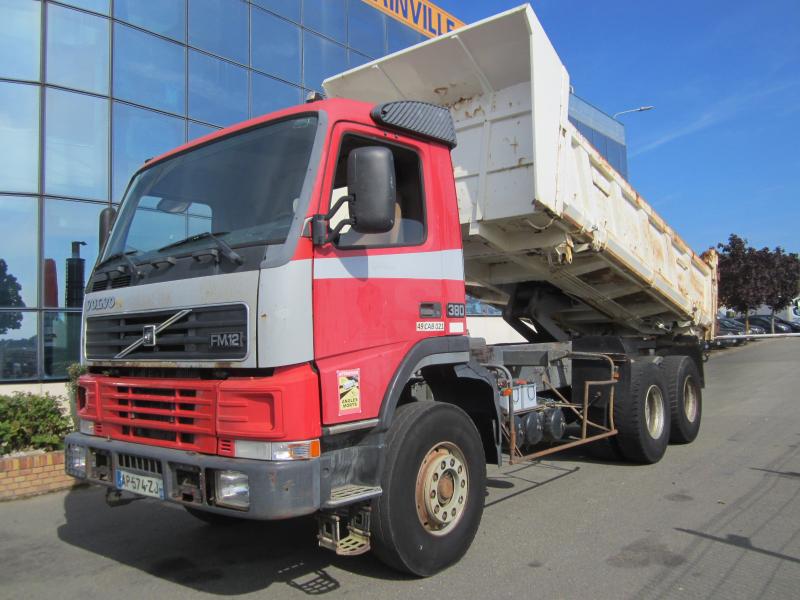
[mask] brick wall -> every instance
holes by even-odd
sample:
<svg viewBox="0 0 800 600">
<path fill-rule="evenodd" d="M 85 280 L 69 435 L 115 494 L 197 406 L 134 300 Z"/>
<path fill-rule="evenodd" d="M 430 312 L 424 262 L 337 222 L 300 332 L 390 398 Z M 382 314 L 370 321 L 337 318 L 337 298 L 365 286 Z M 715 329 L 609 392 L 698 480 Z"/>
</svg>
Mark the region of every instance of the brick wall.
<svg viewBox="0 0 800 600">
<path fill-rule="evenodd" d="M 48 453 L 32 454 L 25 456 L 0 458 L 0 501 L 27 497 L 69 488 L 75 484 L 76 480 L 64 474 L 64 451 L 56 451 Z"/>
</svg>

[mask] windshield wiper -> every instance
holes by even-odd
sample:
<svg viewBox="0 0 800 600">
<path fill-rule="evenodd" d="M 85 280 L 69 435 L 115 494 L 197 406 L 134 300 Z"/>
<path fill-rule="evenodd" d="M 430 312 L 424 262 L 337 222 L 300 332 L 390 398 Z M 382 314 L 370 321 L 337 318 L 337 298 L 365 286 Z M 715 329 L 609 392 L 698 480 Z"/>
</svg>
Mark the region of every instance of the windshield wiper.
<svg viewBox="0 0 800 600">
<path fill-rule="evenodd" d="M 228 233 L 224 231 L 222 232 L 205 232 L 190 236 L 182 240 L 177 241 L 158 249 L 159 252 L 174 248 L 203 239 L 211 239 L 216 245 L 221 252 L 222 256 L 240 266 L 244 262 L 241 256 L 237 253 L 225 242 L 216 236 Z M 196 253 L 192 256 L 198 257 L 203 254 Z M 214 252 L 214 257 L 218 254 Z"/>
</svg>

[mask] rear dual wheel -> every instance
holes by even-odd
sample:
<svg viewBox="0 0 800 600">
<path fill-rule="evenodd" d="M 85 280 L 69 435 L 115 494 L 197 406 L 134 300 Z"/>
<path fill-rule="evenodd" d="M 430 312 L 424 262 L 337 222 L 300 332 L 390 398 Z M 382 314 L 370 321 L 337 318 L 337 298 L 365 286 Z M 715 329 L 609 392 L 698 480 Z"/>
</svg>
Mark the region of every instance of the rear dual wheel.
<svg viewBox="0 0 800 600">
<path fill-rule="evenodd" d="M 615 424 L 619 432 L 616 438 L 619 451 L 629 461 L 648 464 L 656 463 L 663 457 L 670 439 L 670 406 L 664 376 L 659 366 L 652 362 L 633 361 L 630 367 L 631 376 L 628 396 L 614 402 L 614 416 Z"/>
<path fill-rule="evenodd" d="M 694 361 L 687 356 L 669 356 L 664 358 L 661 367 L 664 374 L 670 405 L 671 430 L 670 441 L 674 443 L 691 443 L 698 436 L 702 412 L 702 395 L 699 371 Z"/>
</svg>

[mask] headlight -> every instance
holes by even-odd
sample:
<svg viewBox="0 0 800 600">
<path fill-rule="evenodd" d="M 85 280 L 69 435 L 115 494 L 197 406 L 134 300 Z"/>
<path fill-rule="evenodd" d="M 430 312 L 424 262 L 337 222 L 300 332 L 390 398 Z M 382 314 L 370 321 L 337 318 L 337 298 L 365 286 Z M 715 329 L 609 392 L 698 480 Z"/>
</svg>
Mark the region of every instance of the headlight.
<svg viewBox="0 0 800 600">
<path fill-rule="evenodd" d="M 244 473 L 229 470 L 225 471 L 217 471 L 215 476 L 216 486 L 216 504 L 222 506 L 244 510 L 249 508 L 250 501 L 249 490 L 249 477 Z"/>
<path fill-rule="evenodd" d="M 74 444 L 68 444 L 66 449 L 65 458 L 66 469 L 67 473 L 76 477 L 85 478 L 86 476 L 86 460 L 87 450 L 85 447 Z"/>
<path fill-rule="evenodd" d="M 85 419 L 80 419 L 79 426 L 79 431 L 84 434 L 89 435 L 95 435 L 95 425 L 93 421 L 83 420 Z"/>
</svg>

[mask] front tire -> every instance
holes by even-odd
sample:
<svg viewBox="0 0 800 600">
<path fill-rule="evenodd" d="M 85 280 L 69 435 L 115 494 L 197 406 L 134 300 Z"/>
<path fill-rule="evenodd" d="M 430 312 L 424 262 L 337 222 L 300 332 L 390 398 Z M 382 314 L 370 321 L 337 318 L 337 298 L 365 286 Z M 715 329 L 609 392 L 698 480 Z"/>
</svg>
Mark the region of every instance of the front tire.
<svg viewBox="0 0 800 600">
<path fill-rule="evenodd" d="M 665 378 L 670 406 L 671 420 L 671 428 L 670 441 L 674 443 L 690 443 L 695 440 L 699 432 L 702 412 L 702 396 L 699 371 L 694 361 L 687 356 L 667 356 L 661 366 Z"/>
<path fill-rule="evenodd" d="M 619 432 L 617 438 L 620 451 L 628 461 L 646 464 L 656 463 L 664 456 L 670 437 L 670 413 L 668 397 L 661 370 L 655 363 L 634 361 L 630 365 L 631 379 L 627 398 L 619 398 L 620 402 L 615 402 L 614 411 L 615 424 Z"/>
<path fill-rule="evenodd" d="M 387 436 L 387 457 L 382 479 L 383 494 L 373 502 L 372 547 L 378 558 L 391 567 L 418 576 L 430 576 L 455 563 L 466 553 L 476 534 L 483 513 L 486 478 L 486 469 L 483 445 L 479 434 L 471 419 L 459 408 L 448 404 L 433 402 L 416 402 L 398 407 Z"/>
</svg>

